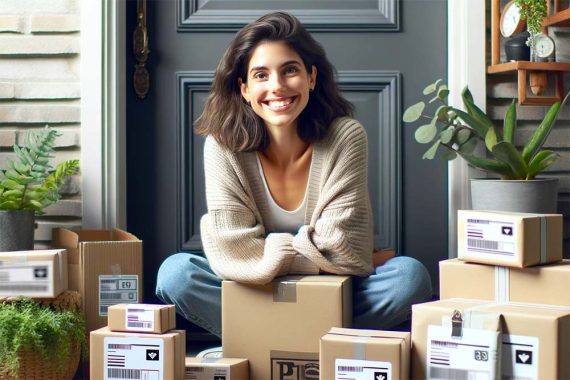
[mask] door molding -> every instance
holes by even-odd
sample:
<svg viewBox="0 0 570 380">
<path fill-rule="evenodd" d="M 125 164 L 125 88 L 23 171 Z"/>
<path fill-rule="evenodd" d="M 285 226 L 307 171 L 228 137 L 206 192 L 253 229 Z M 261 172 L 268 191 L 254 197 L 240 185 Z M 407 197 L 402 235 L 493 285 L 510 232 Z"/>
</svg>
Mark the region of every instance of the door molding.
<svg viewBox="0 0 570 380">
<path fill-rule="evenodd" d="M 125 136 L 125 83 L 124 79 L 125 67 L 125 2 L 108 0 L 81 1 L 81 63 L 80 67 L 81 89 L 81 160 L 82 202 L 83 206 L 82 223 L 83 228 L 107 228 L 118 227 L 125 228 L 126 224 Z"/>
<path fill-rule="evenodd" d="M 338 70 L 337 81 L 340 89 L 348 96 L 352 93 L 362 101 L 377 101 L 373 108 L 376 113 L 373 117 L 374 122 L 364 123 L 368 128 L 369 144 L 377 149 L 369 149 L 369 160 L 380 162 L 377 174 L 370 176 L 378 180 L 373 186 L 377 187 L 371 199 L 373 205 L 377 205 L 375 220 L 374 242 L 377 247 L 401 248 L 401 205 L 402 201 L 401 186 L 401 74 L 397 71 L 358 71 Z M 176 247 L 177 251 L 202 251 L 200 233 L 200 217 L 208 211 L 202 208 L 206 202 L 203 198 L 204 179 L 201 156 L 203 155 L 203 138 L 193 134 L 193 122 L 198 115 L 200 104 L 206 97 L 214 77 L 214 71 L 182 71 L 176 73 L 177 90 L 176 99 L 176 133 L 177 149 L 175 158 L 177 178 L 175 186 L 176 192 L 176 224 L 177 228 Z M 372 136 L 376 137 L 378 141 L 372 142 Z M 377 125 L 379 130 L 370 130 Z"/>
<path fill-rule="evenodd" d="M 449 105 L 463 109 L 461 94 L 462 89 L 468 84 L 475 101 L 483 111 L 486 106 L 486 23 L 485 0 L 464 1 L 460 0 L 449 0 L 448 5 L 448 86 L 450 90 Z M 448 163 L 448 253 L 450 258 L 457 257 L 457 210 L 469 208 L 469 180 L 472 175 L 472 171 L 464 160 L 460 158 Z"/>
<path fill-rule="evenodd" d="M 351 8 L 350 3 L 345 0 L 334 0 L 324 9 L 317 4 L 311 9 L 311 2 L 297 2 L 305 7 L 285 6 L 288 12 L 295 14 L 309 31 L 343 31 L 387 31 L 394 32 L 400 30 L 399 14 L 400 0 L 380 0 L 368 1 L 368 6 L 360 9 Z M 240 12 L 236 16 L 235 0 L 209 0 L 200 5 L 197 0 L 177 0 L 177 31 L 182 32 L 207 31 L 236 31 L 251 21 L 263 15 L 268 12 L 267 5 L 255 0 L 241 0 L 239 6 Z"/>
</svg>

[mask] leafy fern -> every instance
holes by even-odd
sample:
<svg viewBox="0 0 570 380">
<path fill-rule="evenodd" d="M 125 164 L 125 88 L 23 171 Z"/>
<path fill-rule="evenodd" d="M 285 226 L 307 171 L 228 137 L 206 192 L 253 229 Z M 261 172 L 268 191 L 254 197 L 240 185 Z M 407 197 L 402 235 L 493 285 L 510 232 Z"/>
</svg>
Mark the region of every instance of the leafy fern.
<svg viewBox="0 0 570 380">
<path fill-rule="evenodd" d="M 43 214 L 43 209 L 56 202 L 60 199 L 59 189 L 64 182 L 66 178 L 76 173 L 79 169 L 79 160 L 68 160 L 57 165 L 54 171 L 48 162 L 53 157 L 52 153 L 55 140 L 61 133 L 47 127 L 43 129 L 29 131 L 24 138 L 24 146 L 14 145 L 13 149 L 17 157 L 17 161 L 11 161 L 9 169 L 0 171 L 0 210 L 32 210 L 39 214 Z"/>
<path fill-rule="evenodd" d="M 28 298 L 23 298 L 18 300 L 0 305 L 0 373 L 6 373 L 13 377 L 17 377 L 20 364 L 18 353 L 21 350 L 28 349 L 39 352 L 46 361 L 55 361 L 63 374 L 75 344 L 78 344 L 84 355 L 87 349 L 86 338 L 84 331 L 84 319 L 78 312 L 66 310 L 62 311 L 56 311 L 47 306 L 40 305 Z"/>
</svg>

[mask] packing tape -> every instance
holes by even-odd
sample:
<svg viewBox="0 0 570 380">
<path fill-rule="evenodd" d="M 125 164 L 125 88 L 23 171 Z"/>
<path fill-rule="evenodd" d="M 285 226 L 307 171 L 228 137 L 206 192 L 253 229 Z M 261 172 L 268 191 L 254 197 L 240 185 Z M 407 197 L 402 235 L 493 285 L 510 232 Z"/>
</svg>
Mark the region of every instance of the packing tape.
<svg viewBox="0 0 570 380">
<path fill-rule="evenodd" d="M 500 302 L 509 302 L 510 296 L 509 281 L 510 283 L 509 269 L 508 267 L 496 266 L 495 269 L 495 301 Z"/>
<path fill-rule="evenodd" d="M 273 283 L 273 302 L 287 302 L 296 303 L 296 285 L 298 280 L 290 280 L 277 281 Z"/>
<path fill-rule="evenodd" d="M 219 362 L 222 358 L 216 358 L 210 357 L 212 358 L 205 357 L 203 358 L 201 358 L 200 363 L 215 363 Z"/>
<path fill-rule="evenodd" d="M 364 337 L 354 337 L 352 346 L 353 350 L 353 359 L 358 360 L 366 360 L 366 346 L 368 339 Z"/>
<path fill-rule="evenodd" d="M 58 255 L 59 263 L 59 270 L 60 284 L 64 284 L 64 269 L 63 256 L 66 256 L 67 260 L 69 258 L 68 253 L 66 250 L 62 250 L 64 251 L 60 251 Z"/>
<path fill-rule="evenodd" d="M 547 262 L 547 243 L 546 245 L 547 237 L 547 221 L 545 216 L 540 216 L 540 238 L 541 236 L 540 245 L 540 251 L 541 249 L 540 256 L 540 263 L 543 264 Z"/>
<path fill-rule="evenodd" d="M 120 272 L 122 272 L 120 264 L 116 263 L 117 264 L 112 264 L 110 268 L 111 270 L 112 275 L 117 276 L 121 275 L 122 273 Z"/>
</svg>

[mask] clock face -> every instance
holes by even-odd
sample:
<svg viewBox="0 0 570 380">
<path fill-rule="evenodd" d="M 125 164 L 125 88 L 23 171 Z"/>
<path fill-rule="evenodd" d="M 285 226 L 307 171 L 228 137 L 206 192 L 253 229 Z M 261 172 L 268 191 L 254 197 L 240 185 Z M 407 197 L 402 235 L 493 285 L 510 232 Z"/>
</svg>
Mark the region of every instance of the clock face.
<svg viewBox="0 0 570 380">
<path fill-rule="evenodd" d="M 516 33 L 522 32 L 525 22 L 521 18 L 520 9 L 514 2 L 514 0 L 512 0 L 508 3 L 507 3 L 503 10 L 500 21 L 500 26 L 501 34 L 505 37 L 509 37 Z"/>
<path fill-rule="evenodd" d="M 539 34 L 535 36 L 535 50 L 538 57 L 543 58 L 547 58 L 553 55 L 555 48 L 554 41 L 550 37 L 543 34 Z"/>
</svg>

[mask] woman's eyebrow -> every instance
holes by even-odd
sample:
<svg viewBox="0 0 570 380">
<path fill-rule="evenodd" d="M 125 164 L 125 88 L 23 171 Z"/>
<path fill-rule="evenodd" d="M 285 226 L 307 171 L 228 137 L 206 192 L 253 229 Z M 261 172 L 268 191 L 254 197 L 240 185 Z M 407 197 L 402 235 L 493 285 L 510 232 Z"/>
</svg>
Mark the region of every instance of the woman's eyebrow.
<svg viewBox="0 0 570 380">
<path fill-rule="evenodd" d="M 296 64 L 301 65 L 301 63 L 299 61 L 295 60 L 289 60 L 280 65 L 280 67 L 283 67 L 292 64 Z M 259 70 L 267 70 L 268 68 L 264 66 L 255 66 L 250 69 L 250 73 L 251 72 Z"/>
</svg>

